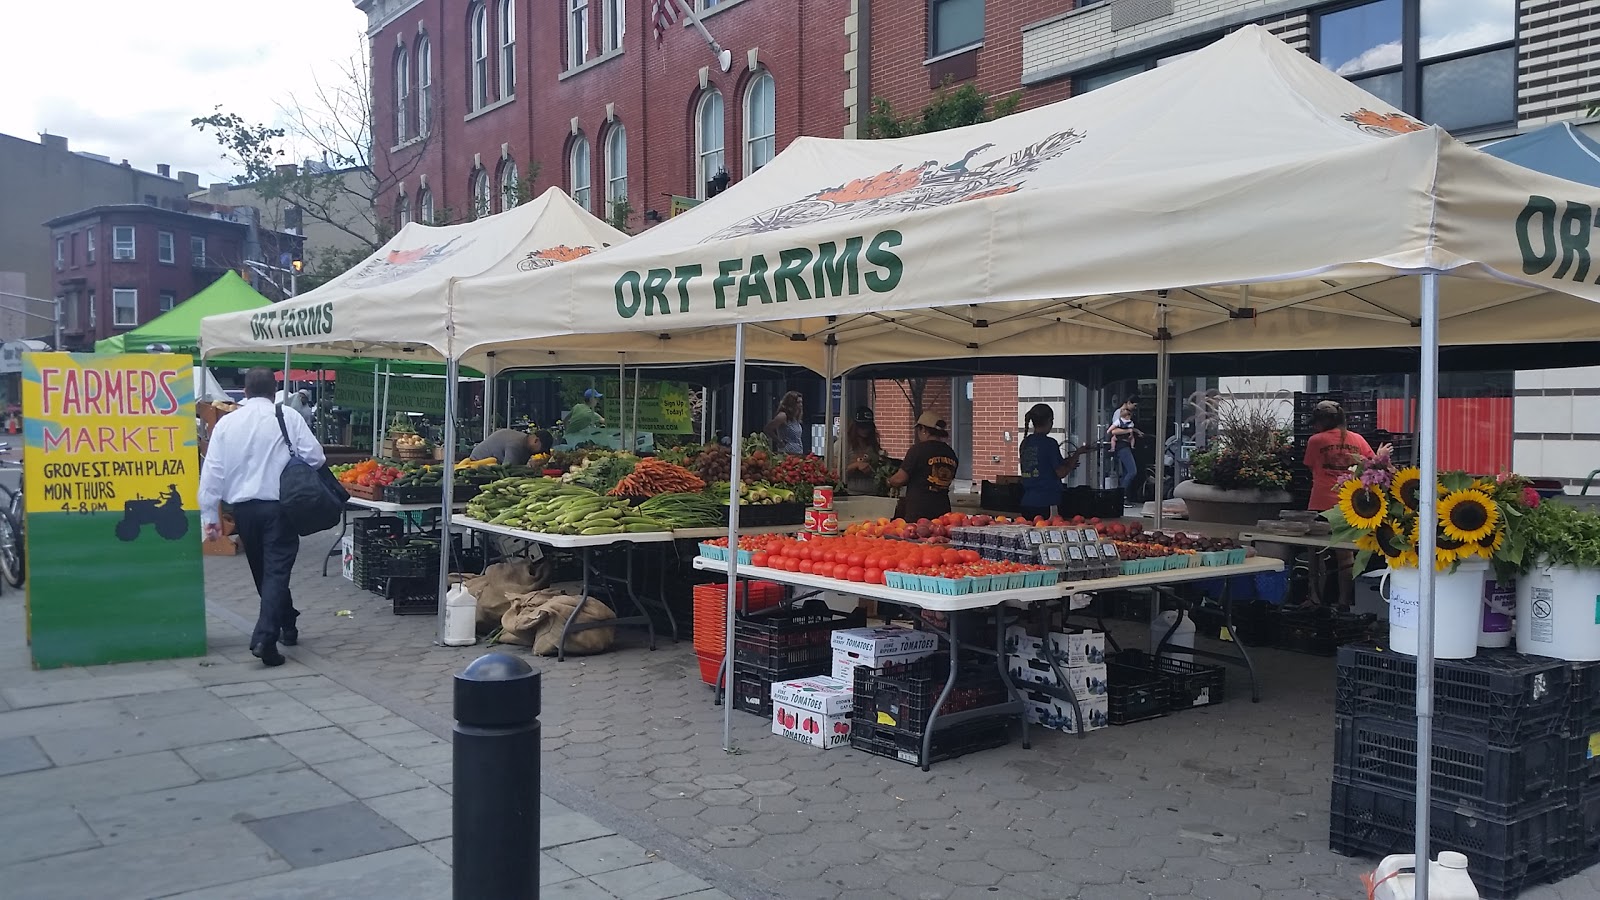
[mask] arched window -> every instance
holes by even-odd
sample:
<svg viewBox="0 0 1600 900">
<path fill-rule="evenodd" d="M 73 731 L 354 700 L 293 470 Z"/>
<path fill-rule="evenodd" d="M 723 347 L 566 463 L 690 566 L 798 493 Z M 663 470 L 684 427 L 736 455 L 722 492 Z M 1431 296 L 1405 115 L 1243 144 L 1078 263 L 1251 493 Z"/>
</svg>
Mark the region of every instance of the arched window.
<svg viewBox="0 0 1600 900">
<path fill-rule="evenodd" d="M 608 131 L 605 147 L 606 187 L 606 215 L 608 219 L 614 215 L 618 204 L 628 201 L 628 151 L 626 129 L 618 123 Z"/>
<path fill-rule="evenodd" d="M 418 210 L 421 223 L 427 225 L 433 225 L 435 212 L 433 196 L 430 190 L 426 188 L 420 191 L 418 201 Z"/>
<path fill-rule="evenodd" d="M 419 39 L 415 50 L 417 87 L 417 123 L 416 134 L 425 135 L 431 132 L 431 114 L 432 110 L 431 91 L 432 79 L 431 42 L 425 35 Z"/>
<path fill-rule="evenodd" d="M 724 169 L 724 112 L 722 95 L 715 89 L 703 95 L 697 110 L 697 178 L 696 191 L 698 197 L 705 198 L 709 181 Z"/>
<path fill-rule="evenodd" d="M 396 54 L 394 67 L 395 87 L 395 141 L 396 145 L 405 143 L 411 135 L 409 124 L 410 100 L 411 93 L 410 58 L 407 48 L 401 47 Z"/>
<path fill-rule="evenodd" d="M 569 194 L 578 205 L 592 212 L 591 197 L 591 180 L 592 174 L 590 146 L 586 138 L 580 135 L 573 140 L 569 155 Z"/>
<path fill-rule="evenodd" d="M 522 202 L 521 184 L 518 169 L 514 161 L 506 160 L 501 165 L 499 175 L 499 191 L 501 211 L 512 209 Z"/>
<path fill-rule="evenodd" d="M 396 208 L 396 217 L 395 227 L 396 231 L 400 230 L 408 223 L 412 221 L 412 208 L 410 198 L 406 195 L 400 195 L 397 201 Z"/>
<path fill-rule="evenodd" d="M 488 216 L 493 213 L 489 177 L 486 170 L 480 168 L 473 171 L 470 183 L 471 188 L 472 206 L 471 218 L 476 219 Z"/>
<path fill-rule="evenodd" d="M 473 111 L 487 106 L 489 99 L 489 34 L 487 13 L 482 3 L 472 6 L 469 13 L 468 44 L 470 65 L 469 76 L 469 106 Z"/>
<path fill-rule="evenodd" d="M 746 93 L 744 114 L 745 154 L 744 162 L 746 174 L 757 171 L 769 162 L 775 154 L 775 82 L 770 72 L 761 72 L 750 83 Z"/>
<path fill-rule="evenodd" d="M 516 56 L 515 3 L 511 0 L 500 0 L 498 14 L 500 53 L 499 59 L 500 93 L 501 100 L 515 95 L 516 75 Z"/>
</svg>

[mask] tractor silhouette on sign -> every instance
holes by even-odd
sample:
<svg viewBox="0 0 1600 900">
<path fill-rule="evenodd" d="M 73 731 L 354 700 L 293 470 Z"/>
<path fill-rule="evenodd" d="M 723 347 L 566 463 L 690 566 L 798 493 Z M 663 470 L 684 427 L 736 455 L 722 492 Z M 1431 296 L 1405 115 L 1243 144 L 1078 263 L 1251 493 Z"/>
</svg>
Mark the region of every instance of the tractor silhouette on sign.
<svg viewBox="0 0 1600 900">
<path fill-rule="evenodd" d="M 137 539 L 145 525 L 153 524 L 158 535 L 167 541 L 175 541 L 185 537 L 189 528 L 188 516 L 182 505 L 181 497 L 175 485 L 169 485 L 169 490 L 154 500 L 141 498 L 126 501 L 124 516 L 116 525 L 115 533 L 117 538 L 124 542 L 131 542 Z"/>
</svg>

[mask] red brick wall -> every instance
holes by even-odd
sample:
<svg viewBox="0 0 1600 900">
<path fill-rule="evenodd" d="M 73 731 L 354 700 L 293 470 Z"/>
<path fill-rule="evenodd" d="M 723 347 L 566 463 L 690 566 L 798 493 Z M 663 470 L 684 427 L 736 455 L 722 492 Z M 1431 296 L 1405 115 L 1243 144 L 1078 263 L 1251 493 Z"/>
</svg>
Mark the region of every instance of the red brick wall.
<svg viewBox="0 0 1600 900">
<path fill-rule="evenodd" d="M 646 228 L 646 210 L 669 214 L 668 194 L 696 196 L 694 111 L 701 94 L 698 72 L 709 66 L 709 85 L 723 92 L 725 166 L 735 182 L 744 177 L 744 90 L 751 77 L 746 51 L 756 47 L 759 65 L 771 72 L 776 82 L 776 142 L 779 150 L 801 135 L 840 137 L 848 117 L 844 108 L 847 0 L 742 0 L 704 19 L 708 29 L 734 54 L 732 71 L 721 73 L 705 44 L 691 29 L 671 28 L 658 48 L 646 19 L 647 3 L 624 0 L 626 26 L 621 53 L 566 77 L 565 3 L 519 4 L 517 30 L 518 73 L 515 100 L 468 119 L 467 0 L 428 0 L 372 37 L 379 167 L 406 175 L 408 195 L 417 197 L 419 174 L 427 173 L 436 209 L 451 208 L 459 213 L 470 208 L 469 182 L 476 153 L 493 177 L 505 145 L 525 177 L 530 159 L 539 163 L 535 194 L 553 185 L 567 189 L 571 118 L 591 145 L 592 212 L 604 216 L 606 106 L 614 103 L 615 122 L 627 128 L 629 196 L 634 211 L 629 230 Z M 432 40 L 435 125 L 432 136 L 393 154 L 387 152 L 394 135 L 394 67 L 392 63 L 397 39 L 414 48 L 420 22 Z M 600 57 L 601 3 L 591 0 L 591 61 Z M 395 190 L 380 198 L 380 209 L 394 209 Z"/>
<path fill-rule="evenodd" d="M 928 69 L 924 64 L 927 54 L 927 0 L 875 0 L 871 8 L 871 53 L 870 92 L 889 101 L 897 116 L 913 115 L 933 96 Z M 1022 27 L 1073 8 L 1074 0 L 989 0 L 986 5 L 984 46 L 977 50 L 977 74 L 975 82 L 979 89 L 998 98 L 1021 89 Z M 1063 99 L 1070 95 L 1070 79 L 1062 79 L 1022 90 L 1022 108 L 1033 108 Z"/>
<path fill-rule="evenodd" d="M 999 475 L 1015 475 L 1018 471 L 1018 440 L 1019 426 L 1017 401 L 1018 391 L 1017 377 L 1008 375 L 978 375 L 973 378 L 972 443 L 972 472 L 974 481 L 992 480 Z M 1012 441 L 1004 440 L 1007 432 L 1011 433 Z"/>
</svg>

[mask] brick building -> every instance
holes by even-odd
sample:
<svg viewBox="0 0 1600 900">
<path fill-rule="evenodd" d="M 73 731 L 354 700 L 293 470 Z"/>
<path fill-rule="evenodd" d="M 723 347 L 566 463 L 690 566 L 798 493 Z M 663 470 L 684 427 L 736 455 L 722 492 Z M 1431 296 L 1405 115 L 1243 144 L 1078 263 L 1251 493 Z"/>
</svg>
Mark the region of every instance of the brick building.
<svg viewBox="0 0 1600 900">
<path fill-rule="evenodd" d="M 248 220 L 249 208 L 231 215 L 220 211 L 203 215 L 138 204 L 91 207 L 44 223 L 51 235 L 53 290 L 62 307 L 62 349 L 88 351 L 100 340 L 142 325 L 202 290 L 228 269 L 244 269 L 244 261 L 278 257 L 279 247 L 290 248 L 293 236 L 259 233 Z M 273 297 L 271 286 L 259 282 L 257 287 Z"/>
<path fill-rule="evenodd" d="M 731 71 L 722 72 L 704 42 L 681 21 L 656 41 L 642 0 L 356 0 L 370 18 L 379 183 L 397 183 L 378 202 L 394 222 L 459 220 L 502 209 L 555 184 L 595 213 L 635 232 L 674 214 L 688 200 L 703 199 L 720 172 L 736 183 L 800 135 L 845 136 L 855 117 L 849 70 L 855 60 L 851 0 L 699 0 L 705 25 L 734 56 Z"/>
<path fill-rule="evenodd" d="M 1246 24 L 1262 24 L 1290 44 L 1421 119 L 1442 125 L 1468 142 L 1493 141 L 1553 122 L 1579 118 L 1587 105 L 1600 99 L 1600 0 L 1507 0 L 1501 3 L 1446 4 L 1404 0 L 912 0 L 858 0 L 863 32 L 870 36 L 860 77 L 862 95 L 885 99 L 900 117 L 918 111 L 942 84 L 973 84 L 994 98 L 1017 92 L 1025 109 L 1095 89 L 1177 59 Z M 928 392 L 928 408 L 947 416 L 956 427 L 953 442 L 977 479 L 1016 473 L 1016 439 L 1026 408 L 1039 401 L 1056 407 L 1057 437 L 1078 443 L 1095 438 L 1108 411 L 1091 409 L 1083 386 L 1055 379 L 978 376 L 956 379 Z M 1516 373 L 1515 465 L 1520 470 L 1569 478 L 1582 476 L 1600 449 L 1600 409 L 1580 413 L 1575 397 L 1600 387 L 1600 369 Z M 905 442 L 911 413 L 902 389 L 890 381 L 872 387 L 890 451 Z M 1510 373 L 1487 374 L 1475 388 L 1470 378 L 1457 385 L 1463 397 L 1512 389 Z M 1326 389 L 1327 378 L 1272 378 L 1271 389 Z M 1511 464 L 1513 435 L 1509 427 L 1502 436 L 1505 463 Z M 1135 386 L 1119 385 L 1109 393 L 1126 394 Z M 1261 389 L 1241 382 L 1234 389 Z"/>
</svg>

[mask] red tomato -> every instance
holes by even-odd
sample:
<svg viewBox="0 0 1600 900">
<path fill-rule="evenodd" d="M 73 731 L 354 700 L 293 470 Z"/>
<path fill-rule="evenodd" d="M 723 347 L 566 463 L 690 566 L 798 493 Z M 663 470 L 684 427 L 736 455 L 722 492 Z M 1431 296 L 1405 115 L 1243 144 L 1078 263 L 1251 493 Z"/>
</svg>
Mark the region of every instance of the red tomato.
<svg viewBox="0 0 1600 900">
<path fill-rule="evenodd" d="M 823 550 L 820 559 L 820 561 L 829 563 L 837 562 L 838 554 L 837 550 L 832 549 Z"/>
<path fill-rule="evenodd" d="M 865 570 L 859 566 L 849 566 L 846 572 L 845 578 L 850 581 L 855 582 L 860 582 L 864 580 L 865 576 Z"/>
<path fill-rule="evenodd" d="M 940 562 L 944 565 L 954 565 L 961 562 L 960 556 L 958 551 L 950 550 L 941 551 L 940 558 Z"/>
<path fill-rule="evenodd" d="M 849 553 L 845 561 L 852 567 L 863 567 L 865 560 L 864 554 L 858 551 Z"/>
<path fill-rule="evenodd" d="M 981 559 L 981 555 L 976 551 L 970 549 L 958 551 L 961 563 L 978 563 Z"/>
<path fill-rule="evenodd" d="M 798 565 L 798 572 L 802 574 L 813 574 L 815 567 L 815 565 L 812 560 L 807 559 L 805 560 L 801 560 Z"/>
<path fill-rule="evenodd" d="M 770 555 L 766 552 L 759 551 L 752 554 L 752 565 L 759 567 L 766 567 L 770 565 L 771 560 Z"/>
<path fill-rule="evenodd" d="M 864 576 L 866 583 L 873 584 L 885 584 L 884 572 L 877 568 L 869 568 L 864 571 Z"/>
</svg>

